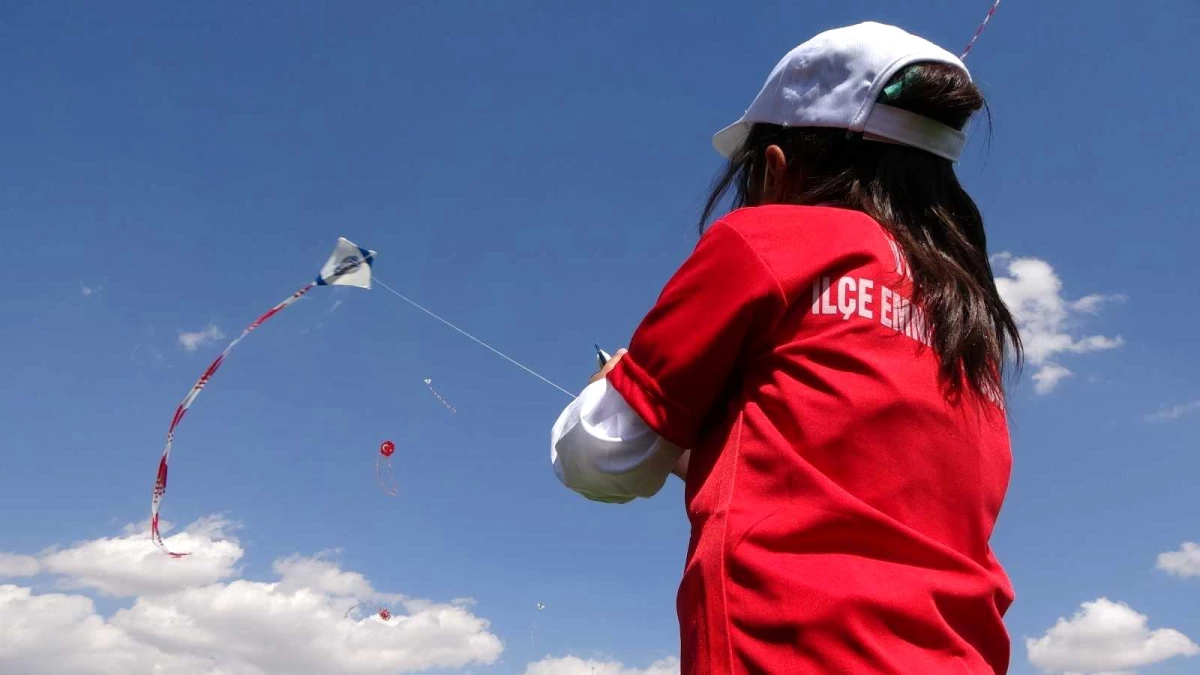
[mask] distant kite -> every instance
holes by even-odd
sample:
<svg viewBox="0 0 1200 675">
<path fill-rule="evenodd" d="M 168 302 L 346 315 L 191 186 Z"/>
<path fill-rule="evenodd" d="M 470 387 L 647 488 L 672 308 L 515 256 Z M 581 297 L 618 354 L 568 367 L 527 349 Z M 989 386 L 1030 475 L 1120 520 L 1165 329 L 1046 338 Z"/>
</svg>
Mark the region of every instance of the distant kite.
<svg viewBox="0 0 1200 675">
<path fill-rule="evenodd" d="M 392 615 L 387 608 L 379 607 L 374 610 L 374 614 L 379 617 L 382 621 L 387 622 L 392 618 Z M 352 612 L 360 607 L 369 604 L 367 603 L 359 603 L 348 609 L 343 618 L 349 618 Z"/>
<path fill-rule="evenodd" d="M 535 636 L 537 625 L 537 616 L 535 615 L 531 626 L 530 635 L 530 642 L 532 648 L 534 646 Z M 545 609 L 545 604 L 539 601 L 535 605 L 536 609 L 539 613 Z"/>
<path fill-rule="evenodd" d="M 322 268 L 317 278 L 272 308 L 249 325 L 237 338 L 232 341 L 207 369 L 178 406 L 170 423 L 154 486 L 151 513 L 151 537 L 157 546 L 174 558 L 179 558 L 188 554 L 171 552 L 164 546 L 159 527 L 159 515 L 161 503 L 166 490 L 169 458 L 172 448 L 176 429 L 199 394 L 223 363 L 233 348 L 250 333 L 278 313 L 301 298 L 316 286 L 348 286 L 371 289 L 371 270 L 376 252 L 364 249 L 343 238 L 339 238 L 336 248 Z"/>
<path fill-rule="evenodd" d="M 433 387 L 431 378 L 426 378 L 424 382 L 435 397 L 444 406 L 453 413 L 456 412 L 455 408 Z"/>
<path fill-rule="evenodd" d="M 395 496 L 398 492 L 395 481 L 391 463 L 391 457 L 395 450 L 395 444 L 389 440 L 381 443 L 378 454 L 376 458 L 376 468 L 377 480 L 381 488 L 386 493 L 391 496 Z M 384 475 L 386 472 L 386 480 Z"/>
</svg>

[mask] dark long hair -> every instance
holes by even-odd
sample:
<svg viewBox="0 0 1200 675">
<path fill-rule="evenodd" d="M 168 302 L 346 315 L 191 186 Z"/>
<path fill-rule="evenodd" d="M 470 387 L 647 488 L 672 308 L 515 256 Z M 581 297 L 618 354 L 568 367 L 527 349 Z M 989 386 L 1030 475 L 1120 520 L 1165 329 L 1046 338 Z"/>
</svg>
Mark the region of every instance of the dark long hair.
<svg viewBox="0 0 1200 675">
<path fill-rule="evenodd" d="M 1015 319 L 998 294 L 988 255 L 983 220 L 977 206 L 961 186 L 950 161 L 914 147 L 866 141 L 841 129 L 783 127 L 756 123 L 745 142 L 716 180 L 699 222 L 702 231 L 727 193 L 734 188 L 733 208 L 759 205 L 761 198 L 756 187 L 763 184 L 766 148 L 776 144 L 784 151 L 788 167 L 786 203 L 840 207 L 865 212 L 887 229 L 905 253 L 913 282 L 913 301 L 923 309 L 939 363 L 941 380 L 956 394 L 964 382 L 976 393 L 1003 397 L 1003 372 L 1007 362 L 1019 369 L 1023 350 Z M 891 79 L 879 101 L 963 130 L 970 117 L 986 106 L 982 94 L 962 70 L 945 64 L 921 63 L 908 66 Z"/>
</svg>

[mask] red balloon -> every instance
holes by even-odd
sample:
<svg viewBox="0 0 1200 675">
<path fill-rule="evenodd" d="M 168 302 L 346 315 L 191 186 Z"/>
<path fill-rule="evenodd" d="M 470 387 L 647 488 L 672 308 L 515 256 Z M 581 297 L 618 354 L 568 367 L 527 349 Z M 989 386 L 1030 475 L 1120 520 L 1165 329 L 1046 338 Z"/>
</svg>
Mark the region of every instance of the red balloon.
<svg viewBox="0 0 1200 675">
<path fill-rule="evenodd" d="M 390 612 L 386 609 L 381 609 L 379 612 L 379 616 L 382 620 L 386 621 L 390 620 L 391 616 Z"/>
<path fill-rule="evenodd" d="M 395 444 L 391 441 L 386 441 L 381 444 L 380 449 L 380 453 L 385 457 L 390 457 L 394 453 L 395 449 Z"/>
</svg>

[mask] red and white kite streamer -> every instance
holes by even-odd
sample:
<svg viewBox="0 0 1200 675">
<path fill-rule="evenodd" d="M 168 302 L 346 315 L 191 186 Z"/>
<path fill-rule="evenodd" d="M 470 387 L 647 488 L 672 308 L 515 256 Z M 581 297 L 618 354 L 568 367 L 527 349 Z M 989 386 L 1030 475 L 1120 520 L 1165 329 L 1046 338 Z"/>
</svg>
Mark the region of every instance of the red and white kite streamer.
<svg viewBox="0 0 1200 675">
<path fill-rule="evenodd" d="M 337 246 L 315 280 L 309 283 L 259 317 L 228 345 L 204 372 L 176 409 L 168 429 L 165 445 L 160 461 L 154 486 L 151 513 L 151 537 L 155 544 L 173 558 L 179 558 L 189 554 L 172 552 L 166 548 L 160 533 L 159 518 L 161 503 L 166 491 L 168 471 L 168 463 L 177 429 L 192 404 L 237 344 L 265 322 L 304 296 L 315 286 L 350 286 L 371 289 L 371 268 L 376 252 L 364 249 L 343 238 L 339 238 Z"/>
<path fill-rule="evenodd" d="M 993 4 L 978 28 L 970 42 L 966 47 L 961 55 L 960 59 L 965 60 L 968 54 L 982 33 L 999 6 L 1001 0 L 994 0 Z"/>
</svg>

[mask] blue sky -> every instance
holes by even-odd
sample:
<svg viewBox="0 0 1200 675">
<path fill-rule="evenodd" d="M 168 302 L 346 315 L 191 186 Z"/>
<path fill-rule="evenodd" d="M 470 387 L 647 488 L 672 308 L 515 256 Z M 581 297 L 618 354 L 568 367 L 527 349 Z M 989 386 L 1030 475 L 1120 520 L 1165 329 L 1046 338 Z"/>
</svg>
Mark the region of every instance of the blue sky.
<svg viewBox="0 0 1200 675">
<path fill-rule="evenodd" d="M 119 535 L 122 525 L 146 519 L 157 456 L 174 406 L 227 339 L 185 350 L 179 334 L 216 326 L 227 338 L 311 278 L 340 235 L 379 252 L 378 277 L 571 390 L 581 387 L 594 368 L 591 343 L 621 346 L 695 240 L 695 220 L 718 161 L 708 137 L 740 114 L 780 55 L 817 31 L 864 20 L 890 21 L 959 52 L 988 8 L 986 2 L 717 3 L 703 0 L 682 5 L 436 2 L 124 4 L 7 2 L 0 6 L 0 80 L 5 96 L 0 133 L 0 211 L 11 283 L 0 301 L 1 391 L 0 551 L 21 554 Z M 1030 368 L 1011 396 L 1016 470 L 993 545 L 1018 589 L 1007 621 L 1014 638 L 1013 673 L 1035 673 L 1024 644 L 1099 597 L 1129 604 L 1154 630 L 1169 628 L 1200 641 L 1200 577 L 1156 569 L 1158 555 L 1200 538 L 1198 474 L 1200 367 L 1195 357 L 1200 246 L 1191 194 L 1200 169 L 1192 67 L 1200 6 L 1181 1 L 1140 9 L 1125 3 L 1004 3 L 967 60 L 995 116 L 991 144 L 978 124 L 959 172 L 985 213 L 997 267 L 1029 300 L 1028 330 L 1069 338 Z M 655 499 L 622 507 L 590 503 L 559 486 L 548 465 L 549 427 L 568 398 L 380 290 L 318 289 L 242 343 L 180 428 L 164 514 L 181 526 L 216 513 L 240 523 L 240 576 L 270 581 L 274 559 L 336 549 L 340 568 L 360 572 L 378 589 L 443 602 L 467 596 L 505 646 L 498 660 L 463 671 L 516 674 L 544 656 L 608 657 L 639 669 L 678 650 L 673 600 L 687 541 L 681 486 L 675 480 Z M 374 452 L 383 439 L 395 440 L 400 496 L 389 499 L 374 484 Z M 1195 658 L 1166 658 L 1137 672 L 1178 674 L 1197 667 Z M 1052 365 L 1073 372 L 1039 394 L 1030 376 Z M 49 593 L 64 582 L 43 574 L 11 582 Z M 132 603 L 91 590 L 103 615 Z M 456 407 L 452 415 L 425 389 L 425 377 Z M 1166 421 L 1145 418 L 1164 406 L 1186 406 Z"/>
</svg>

